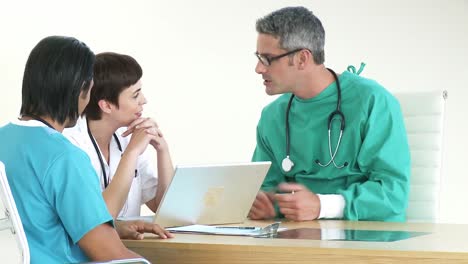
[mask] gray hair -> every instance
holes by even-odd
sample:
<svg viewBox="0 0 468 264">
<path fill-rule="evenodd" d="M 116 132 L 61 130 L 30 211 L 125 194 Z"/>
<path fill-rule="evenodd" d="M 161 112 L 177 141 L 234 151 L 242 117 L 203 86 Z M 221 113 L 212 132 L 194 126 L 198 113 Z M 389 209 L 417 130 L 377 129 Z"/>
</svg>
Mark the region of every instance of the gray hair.
<svg viewBox="0 0 468 264">
<path fill-rule="evenodd" d="M 287 7 L 275 11 L 261 18 L 256 21 L 256 29 L 258 33 L 271 35 L 275 37 L 279 37 L 279 42 L 280 48 L 290 51 L 292 50 L 301 48 L 308 49 L 312 52 L 314 61 L 317 64 L 324 64 L 324 54 L 325 32 L 321 22 L 313 13 L 304 7 Z"/>
</svg>

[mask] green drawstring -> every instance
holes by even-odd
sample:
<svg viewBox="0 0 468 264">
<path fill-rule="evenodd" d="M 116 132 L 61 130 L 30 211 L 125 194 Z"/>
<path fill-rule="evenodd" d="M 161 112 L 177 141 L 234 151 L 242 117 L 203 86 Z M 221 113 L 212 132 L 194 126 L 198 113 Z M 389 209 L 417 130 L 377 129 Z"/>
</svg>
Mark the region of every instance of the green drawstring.
<svg viewBox="0 0 468 264">
<path fill-rule="evenodd" d="M 358 70 L 356 74 L 356 69 L 353 65 L 349 65 L 347 68 L 348 71 L 355 74 L 360 75 L 360 74 L 363 70 L 366 65 L 364 62 L 361 62 L 359 70 Z"/>
</svg>

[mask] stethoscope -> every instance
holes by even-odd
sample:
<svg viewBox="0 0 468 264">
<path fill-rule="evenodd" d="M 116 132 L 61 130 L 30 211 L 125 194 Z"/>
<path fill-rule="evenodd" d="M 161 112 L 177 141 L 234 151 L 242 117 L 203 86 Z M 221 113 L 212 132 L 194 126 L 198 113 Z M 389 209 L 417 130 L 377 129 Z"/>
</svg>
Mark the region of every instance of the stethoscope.
<svg viewBox="0 0 468 264">
<path fill-rule="evenodd" d="M 100 151 L 98 146 L 90 130 L 88 121 L 86 118 L 87 126 L 87 131 L 90 139 L 96 152 L 99 159 L 100 164 L 102 172 L 102 175 L 104 183 L 104 188 L 107 188 L 110 179 L 110 169 L 108 175 L 106 175 L 106 171 L 103 158 Z M 118 148 L 122 155 L 122 147 L 120 141 L 115 133 L 113 133 L 113 137 L 115 140 Z M 127 199 L 123 208 L 122 213 L 123 217 L 127 213 L 128 207 L 128 199 Z M 137 175 L 137 170 L 135 170 L 135 178 Z"/>
<path fill-rule="evenodd" d="M 345 117 L 341 110 L 341 89 L 339 80 L 335 72 L 331 69 L 327 68 L 333 75 L 337 85 L 337 101 L 336 110 L 331 113 L 328 118 L 328 140 L 330 159 L 327 163 L 323 164 L 316 158 L 315 163 L 322 167 L 328 167 L 332 163 L 336 168 L 340 169 L 346 167 L 348 164 L 348 162 L 344 162 L 344 164 L 340 166 L 336 164 L 335 159 L 337 153 L 341 142 L 342 136 L 345 126 Z M 294 164 L 290 157 L 290 143 L 289 120 L 289 114 L 292 102 L 294 98 L 294 94 L 292 94 L 289 100 L 288 105 L 286 111 L 286 119 L 285 123 L 286 131 L 286 156 L 282 162 L 282 168 L 285 172 L 289 172 L 292 168 Z M 340 132 L 336 148 L 332 152 L 331 141 L 331 128 L 332 122 L 337 118 L 340 122 Z"/>
<path fill-rule="evenodd" d="M 104 188 L 108 188 L 107 187 L 109 183 L 110 172 L 109 170 L 109 175 L 106 175 L 106 171 L 103 158 L 100 151 L 98 146 L 90 130 L 89 125 L 87 120 L 86 118 L 87 126 L 87 131 L 90 139 L 96 152 L 99 159 L 100 165 L 101 167 L 104 184 Z M 114 133 L 113 132 L 113 137 L 115 140 L 117 144 L 117 146 L 120 152 L 122 153 L 122 149 L 121 144 L 116 134 Z"/>
</svg>

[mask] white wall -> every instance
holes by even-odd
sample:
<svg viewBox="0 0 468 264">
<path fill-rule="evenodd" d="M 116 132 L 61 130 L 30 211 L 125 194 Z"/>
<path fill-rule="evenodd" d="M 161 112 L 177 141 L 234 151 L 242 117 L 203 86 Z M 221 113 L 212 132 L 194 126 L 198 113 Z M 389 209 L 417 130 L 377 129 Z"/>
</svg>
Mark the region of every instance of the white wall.
<svg viewBox="0 0 468 264">
<path fill-rule="evenodd" d="M 29 52 L 38 41 L 48 35 L 72 35 L 87 43 L 95 52 L 116 51 L 134 56 L 144 68 L 144 91 L 149 100 L 145 113 L 157 120 L 170 144 L 174 163 L 197 163 L 246 161 L 250 159 L 255 143 L 255 128 L 262 107 L 273 99 L 265 95 L 261 79 L 254 71 L 256 60 L 253 54 L 256 44 L 255 20 L 273 10 L 289 5 L 306 5 L 323 21 L 326 32 L 326 65 L 342 72 L 350 64 L 358 66 L 361 61 L 368 63 L 363 75 L 377 80 L 391 91 L 408 91 L 445 89 L 449 90 L 444 184 L 442 195 L 443 222 L 468 223 L 468 213 L 458 201 L 466 196 L 465 188 L 468 184 L 464 165 L 468 148 L 466 106 L 468 91 L 465 80 L 468 74 L 468 0 L 408 1 L 403 0 L 383 1 L 362 0 L 348 1 L 320 1 L 250 0 L 222 1 L 218 0 L 178 1 L 137 0 L 131 1 L 55 1 L 51 0 L 33 1 L 1 1 L 0 17 L 0 75 L 1 79 L 0 124 L 16 117 L 20 106 L 22 73 Z"/>
</svg>

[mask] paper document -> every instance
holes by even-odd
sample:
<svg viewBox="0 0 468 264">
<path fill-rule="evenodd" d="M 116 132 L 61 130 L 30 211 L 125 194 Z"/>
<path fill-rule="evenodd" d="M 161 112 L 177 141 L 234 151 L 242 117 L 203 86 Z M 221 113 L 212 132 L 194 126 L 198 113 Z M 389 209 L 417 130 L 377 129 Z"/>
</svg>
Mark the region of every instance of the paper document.
<svg viewBox="0 0 468 264">
<path fill-rule="evenodd" d="M 260 227 L 255 227 L 247 229 L 243 228 L 242 229 L 233 227 L 230 228 L 213 226 L 203 225 L 190 225 L 188 226 L 183 226 L 179 227 L 167 228 L 165 229 L 171 232 L 176 232 L 199 233 L 207 234 L 228 235 L 252 236 L 259 235 Z"/>
<path fill-rule="evenodd" d="M 275 234 L 280 230 L 284 230 L 287 228 L 278 228 L 280 223 L 275 223 L 264 228 L 258 227 L 232 226 L 220 226 L 198 225 L 193 225 L 177 227 L 170 228 L 166 228 L 166 230 L 176 233 L 176 232 L 185 233 L 196 233 L 203 234 L 222 235 L 245 236 L 251 236 L 255 237 L 264 236 Z"/>
</svg>

